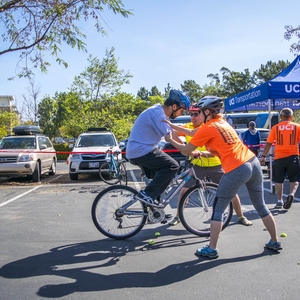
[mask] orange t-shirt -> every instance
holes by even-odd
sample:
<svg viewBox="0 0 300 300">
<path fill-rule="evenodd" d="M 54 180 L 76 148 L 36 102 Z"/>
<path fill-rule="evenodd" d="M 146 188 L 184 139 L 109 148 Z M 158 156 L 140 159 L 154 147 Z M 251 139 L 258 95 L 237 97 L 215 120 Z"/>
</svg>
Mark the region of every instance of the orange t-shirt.
<svg viewBox="0 0 300 300">
<path fill-rule="evenodd" d="M 249 150 L 247 146 L 244 145 L 233 128 L 231 127 L 229 123 L 220 116 L 209 121 L 199 128 L 190 142 L 193 146 L 201 147 L 205 144 L 206 149 L 216 156 L 218 156 L 221 161 L 224 172 L 227 173 L 235 169 L 250 159 L 255 156 L 252 151 Z"/>
<path fill-rule="evenodd" d="M 274 160 L 287 157 L 294 155 L 298 155 L 299 151 L 298 148 L 298 144 L 300 141 L 300 125 L 296 123 L 289 121 L 281 121 L 281 122 L 273 126 L 268 137 L 267 142 L 272 144 L 275 140 L 276 143 L 274 153 Z"/>
</svg>

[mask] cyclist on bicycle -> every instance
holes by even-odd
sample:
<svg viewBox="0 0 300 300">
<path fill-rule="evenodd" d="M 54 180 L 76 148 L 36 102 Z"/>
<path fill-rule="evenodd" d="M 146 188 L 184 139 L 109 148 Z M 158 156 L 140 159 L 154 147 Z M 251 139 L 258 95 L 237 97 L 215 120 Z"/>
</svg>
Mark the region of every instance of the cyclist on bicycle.
<svg viewBox="0 0 300 300">
<path fill-rule="evenodd" d="M 155 104 L 144 111 L 139 115 L 134 124 L 127 144 L 126 155 L 129 160 L 136 164 L 155 172 L 153 180 L 147 185 L 145 189 L 140 191 L 136 196 L 140 201 L 155 207 L 161 207 L 156 202 L 157 197 L 163 193 L 179 168 L 178 162 L 162 151 L 158 148 L 158 144 L 161 138 L 173 131 L 171 127 L 166 123 L 162 121 L 167 118 L 174 119 L 182 114 L 183 110 L 188 110 L 190 106 L 190 98 L 184 93 L 177 90 L 171 90 L 168 97 L 165 101 L 163 105 L 159 104 Z M 181 141 L 176 134 L 174 135 L 174 139 L 179 142 Z"/>
<path fill-rule="evenodd" d="M 193 137 L 188 144 L 182 145 L 172 138 L 172 132 L 165 139 L 178 149 L 185 155 L 188 155 L 198 147 L 205 145 L 207 150 L 220 158 L 224 170 L 224 174 L 219 183 L 216 196 L 213 207 L 213 213 L 211 218 L 210 233 L 210 240 L 209 245 L 196 251 L 196 255 L 205 256 L 212 258 L 218 258 L 217 242 L 222 228 L 222 218 L 224 211 L 232 199 L 238 192 L 241 186 L 245 184 L 254 207 L 257 211 L 270 235 L 271 239 L 264 247 L 274 250 L 278 250 L 282 249 L 278 238 L 275 221 L 264 201 L 263 182 L 263 178 L 260 163 L 254 153 L 245 146 L 239 138 L 235 131 L 223 117 L 221 113 L 223 105 L 223 99 L 213 96 L 208 96 L 201 99 L 197 105 L 199 107 L 201 120 L 204 125 L 195 130 L 184 129 L 184 133 Z"/>
</svg>

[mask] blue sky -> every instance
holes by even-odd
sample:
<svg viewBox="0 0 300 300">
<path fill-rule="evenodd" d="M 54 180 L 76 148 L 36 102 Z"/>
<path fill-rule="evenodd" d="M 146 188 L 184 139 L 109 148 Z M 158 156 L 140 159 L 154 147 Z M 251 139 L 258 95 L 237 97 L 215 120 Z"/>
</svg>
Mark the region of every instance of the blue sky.
<svg viewBox="0 0 300 300">
<path fill-rule="evenodd" d="M 184 80 L 195 80 L 200 86 L 211 81 L 206 77 L 210 73 L 220 73 L 221 67 L 226 67 L 233 71 L 241 72 L 248 67 L 251 73 L 270 60 L 274 62 L 281 60 L 293 61 L 294 56 L 289 50 L 290 42 L 284 40 L 284 25 L 291 25 L 296 26 L 300 25 L 299 9 L 300 5 L 299 0 L 274 1 L 264 0 L 254 0 L 250 1 L 230 0 L 205 1 L 197 0 L 122 0 L 126 8 L 132 10 L 134 15 L 128 18 L 124 18 L 109 11 L 102 15 L 104 21 L 103 25 L 108 33 L 107 37 L 97 34 L 93 27 L 93 22 L 81 23 L 82 31 L 88 36 L 87 43 L 88 53 L 81 53 L 64 45 L 62 56 L 69 64 L 68 70 L 53 61 L 46 75 L 36 71 L 35 83 L 41 87 L 40 99 L 46 95 L 54 96 L 55 92 L 66 92 L 71 85 L 75 76 L 80 74 L 88 65 L 87 58 L 89 53 L 102 60 L 106 49 L 115 48 L 115 55 L 119 60 L 119 68 L 130 72 L 133 76 L 129 85 L 123 86 L 122 90 L 135 95 L 142 86 L 149 90 L 155 85 L 162 93 L 169 82 L 172 88 L 179 89 Z M 7 54 L 0 57 L 1 75 L 0 73 L 1 95 L 13 95 L 18 106 L 22 101 L 22 94 L 28 95 L 27 89 L 29 85 L 27 80 L 17 78 L 11 82 L 7 81 L 8 77 L 13 76 L 17 60 L 17 54 Z"/>
</svg>

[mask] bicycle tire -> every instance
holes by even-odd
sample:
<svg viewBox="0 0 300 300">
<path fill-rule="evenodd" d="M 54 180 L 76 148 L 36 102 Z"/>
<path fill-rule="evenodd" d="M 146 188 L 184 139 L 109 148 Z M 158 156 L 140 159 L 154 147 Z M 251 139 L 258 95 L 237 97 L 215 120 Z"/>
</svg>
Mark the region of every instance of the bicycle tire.
<svg viewBox="0 0 300 300">
<path fill-rule="evenodd" d="M 102 163 L 99 169 L 99 174 L 101 179 L 106 183 L 110 185 L 114 185 L 118 183 L 119 182 L 119 178 L 117 176 L 116 172 L 110 169 L 110 163 L 104 163 L 103 165 Z"/>
<path fill-rule="evenodd" d="M 118 170 L 119 176 L 119 183 L 122 185 L 126 185 L 127 187 L 128 180 L 126 167 L 124 162 L 119 162 Z"/>
<path fill-rule="evenodd" d="M 136 201 L 126 209 L 126 214 L 117 211 L 118 209 L 130 201 L 133 196 L 137 194 L 136 190 L 128 186 L 118 185 L 110 186 L 99 193 L 94 200 L 91 211 L 92 219 L 95 226 L 102 234 L 110 238 L 118 240 L 123 240 L 131 237 L 137 234 L 142 229 L 146 222 L 148 213 L 147 208 L 141 201 Z"/>
<path fill-rule="evenodd" d="M 190 232 L 201 237 L 205 237 L 210 236 L 210 224 L 212 213 L 212 209 L 218 185 L 214 183 L 205 183 L 207 188 L 207 193 L 203 188 L 195 186 L 187 190 L 181 199 L 178 207 L 179 211 L 179 217 L 181 221 L 183 226 Z M 225 211 L 223 217 L 223 221 L 222 230 L 226 228 L 230 221 L 232 217 L 233 211 L 233 206 L 231 201 Z M 208 209 L 206 212 L 199 198 L 199 192 L 206 197 L 206 200 L 208 205 Z"/>
</svg>

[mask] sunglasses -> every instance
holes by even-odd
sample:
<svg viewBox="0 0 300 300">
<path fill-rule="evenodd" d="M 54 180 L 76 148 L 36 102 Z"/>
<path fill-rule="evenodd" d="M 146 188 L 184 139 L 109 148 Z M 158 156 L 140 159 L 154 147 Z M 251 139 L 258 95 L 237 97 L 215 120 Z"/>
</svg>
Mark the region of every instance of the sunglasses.
<svg viewBox="0 0 300 300">
<path fill-rule="evenodd" d="M 251 123 L 250 127 L 254 127 L 256 125 L 252 124 Z"/>
<path fill-rule="evenodd" d="M 190 113 L 190 116 L 193 117 L 193 116 L 197 117 L 201 114 L 198 112 L 194 113 Z"/>
</svg>

